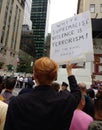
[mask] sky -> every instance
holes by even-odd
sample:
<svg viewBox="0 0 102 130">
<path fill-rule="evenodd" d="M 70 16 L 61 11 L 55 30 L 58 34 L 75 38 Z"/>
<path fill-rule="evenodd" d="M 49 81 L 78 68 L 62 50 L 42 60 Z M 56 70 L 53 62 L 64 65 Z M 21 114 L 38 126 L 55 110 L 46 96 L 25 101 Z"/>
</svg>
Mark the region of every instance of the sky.
<svg viewBox="0 0 102 130">
<path fill-rule="evenodd" d="M 77 13 L 77 4 L 78 0 L 50 0 L 51 2 L 50 7 L 49 22 L 49 32 L 51 32 L 51 25 L 62 20 L 69 18 L 73 16 Z"/>
</svg>

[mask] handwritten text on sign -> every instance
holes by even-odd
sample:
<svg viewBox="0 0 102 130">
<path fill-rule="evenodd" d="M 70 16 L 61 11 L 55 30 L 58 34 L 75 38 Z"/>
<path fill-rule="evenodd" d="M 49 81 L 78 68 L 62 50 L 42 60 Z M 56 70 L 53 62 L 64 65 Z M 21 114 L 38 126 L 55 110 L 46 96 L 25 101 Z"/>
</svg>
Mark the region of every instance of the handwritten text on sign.
<svg viewBox="0 0 102 130">
<path fill-rule="evenodd" d="M 86 13 L 83 13 L 73 17 L 60 22 L 52 25 L 51 32 L 51 45 L 50 56 L 51 58 L 59 63 L 64 63 L 69 60 L 72 60 L 73 62 L 80 61 L 80 59 L 84 61 L 92 61 L 93 59 L 93 48 L 92 39 L 91 24 L 90 13 L 88 12 L 84 12 Z"/>
</svg>

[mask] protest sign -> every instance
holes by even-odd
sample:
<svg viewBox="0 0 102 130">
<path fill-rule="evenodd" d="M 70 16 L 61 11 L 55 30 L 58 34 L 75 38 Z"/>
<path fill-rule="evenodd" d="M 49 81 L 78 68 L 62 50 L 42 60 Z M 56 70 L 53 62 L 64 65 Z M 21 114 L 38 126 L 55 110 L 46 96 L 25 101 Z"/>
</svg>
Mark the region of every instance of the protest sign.
<svg viewBox="0 0 102 130">
<path fill-rule="evenodd" d="M 84 62 L 93 61 L 94 58 L 93 53 L 93 49 L 92 34 L 91 23 L 90 12 L 88 11 L 83 13 L 82 13 L 70 18 L 59 22 L 52 25 L 51 30 L 51 39 L 50 54 L 50 58 L 54 60 L 60 64 L 64 64 L 69 60 L 73 63 Z"/>
</svg>

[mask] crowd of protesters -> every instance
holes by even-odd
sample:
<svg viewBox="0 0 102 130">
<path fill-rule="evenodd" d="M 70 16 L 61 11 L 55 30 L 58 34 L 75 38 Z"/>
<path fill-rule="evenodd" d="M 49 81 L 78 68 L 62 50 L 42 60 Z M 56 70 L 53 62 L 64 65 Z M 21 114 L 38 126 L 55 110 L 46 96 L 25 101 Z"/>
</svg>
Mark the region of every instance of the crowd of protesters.
<svg viewBox="0 0 102 130">
<path fill-rule="evenodd" d="M 47 57 L 43 57 L 35 61 L 34 68 L 33 70 L 34 74 L 33 73 L 34 78 L 30 77 L 25 77 L 21 76 L 15 77 L 7 77 L 5 78 L 0 76 L 0 126 L 0 130 L 23 130 L 21 129 L 28 130 L 82 130 L 102 130 L 102 83 L 100 82 L 92 82 L 91 88 L 87 89 L 86 84 L 82 82 L 78 83 L 75 77 L 72 72 L 72 69 L 73 65 L 68 62 L 66 66 L 66 70 L 68 75 L 68 83 L 67 83 L 63 81 L 61 85 L 57 82 L 55 81 L 57 76 L 58 70 L 58 64 L 54 61 Z M 21 89 L 17 96 L 13 95 L 13 91 L 15 87 Z"/>
</svg>

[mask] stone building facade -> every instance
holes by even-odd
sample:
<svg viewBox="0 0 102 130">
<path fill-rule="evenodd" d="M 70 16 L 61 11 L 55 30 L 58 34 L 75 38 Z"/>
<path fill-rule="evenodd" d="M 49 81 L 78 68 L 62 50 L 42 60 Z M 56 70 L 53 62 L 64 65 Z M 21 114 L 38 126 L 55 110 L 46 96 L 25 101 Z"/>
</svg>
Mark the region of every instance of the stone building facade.
<svg viewBox="0 0 102 130">
<path fill-rule="evenodd" d="M 87 67 L 87 70 L 91 70 L 90 72 L 92 73 L 89 73 L 95 75 L 97 81 L 98 80 L 102 80 L 102 0 L 78 0 L 77 13 L 81 13 L 89 10 L 91 15 L 92 23 L 92 32 L 93 40 L 94 56 L 94 61 L 91 63 L 87 63 L 89 67 L 88 69 Z"/>
<path fill-rule="evenodd" d="M 17 64 L 17 60 L 19 52 L 20 41 L 21 35 L 21 31 L 22 27 L 23 19 L 24 10 L 25 0 L 1 0 L 0 3 L 0 62 L 3 62 L 4 63 L 4 67 L 3 69 L 5 70 L 7 65 L 13 65 L 14 68 L 16 68 Z"/>
</svg>

